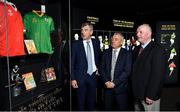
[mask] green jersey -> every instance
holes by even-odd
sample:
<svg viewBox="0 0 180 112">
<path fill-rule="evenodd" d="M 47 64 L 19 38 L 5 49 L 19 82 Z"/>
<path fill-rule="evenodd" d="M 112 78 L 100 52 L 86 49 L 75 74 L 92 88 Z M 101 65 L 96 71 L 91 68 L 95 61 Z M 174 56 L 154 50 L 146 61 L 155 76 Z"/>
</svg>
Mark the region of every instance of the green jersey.
<svg viewBox="0 0 180 112">
<path fill-rule="evenodd" d="M 34 11 L 30 12 L 26 14 L 25 15 L 23 19 L 25 28 L 26 30 L 26 39 L 32 39 L 34 42 L 38 53 L 45 53 L 52 54 L 53 52 L 52 48 L 50 35 L 51 31 L 55 30 L 54 25 L 53 19 L 49 16 L 45 14 L 41 13 L 41 15 L 36 12 L 37 11 Z"/>
</svg>

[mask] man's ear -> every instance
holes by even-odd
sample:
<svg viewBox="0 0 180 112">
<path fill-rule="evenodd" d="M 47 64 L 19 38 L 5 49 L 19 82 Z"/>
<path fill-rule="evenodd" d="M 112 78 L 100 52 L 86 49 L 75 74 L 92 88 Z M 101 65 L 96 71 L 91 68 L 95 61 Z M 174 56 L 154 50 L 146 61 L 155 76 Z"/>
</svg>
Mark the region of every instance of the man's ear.
<svg viewBox="0 0 180 112">
<path fill-rule="evenodd" d="M 148 34 L 148 37 L 152 37 L 152 33 L 150 31 Z"/>
<path fill-rule="evenodd" d="M 93 34 L 93 30 L 91 30 L 91 36 Z"/>
</svg>

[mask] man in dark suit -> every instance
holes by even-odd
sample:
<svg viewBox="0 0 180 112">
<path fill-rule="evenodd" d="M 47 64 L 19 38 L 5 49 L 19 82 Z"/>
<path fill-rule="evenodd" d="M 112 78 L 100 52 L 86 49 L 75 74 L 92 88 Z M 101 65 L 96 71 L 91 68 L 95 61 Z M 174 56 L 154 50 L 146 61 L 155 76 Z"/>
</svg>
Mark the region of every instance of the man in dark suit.
<svg viewBox="0 0 180 112">
<path fill-rule="evenodd" d="M 93 26 L 89 23 L 83 23 L 81 27 L 81 34 L 82 40 L 75 41 L 72 45 L 71 64 L 71 83 L 73 88 L 76 89 L 77 93 L 77 100 L 78 110 L 94 110 L 95 101 L 96 95 L 96 88 L 97 82 L 96 82 L 98 71 L 98 67 L 100 51 L 100 46 L 99 41 L 96 40 L 91 38 L 91 36 L 93 33 Z"/>
<path fill-rule="evenodd" d="M 155 42 L 151 40 L 152 36 L 152 30 L 149 24 L 141 24 L 137 29 L 136 35 L 138 40 L 138 41 L 142 44 L 134 49 L 133 57 L 137 57 L 134 60 L 132 76 L 132 85 L 135 102 L 135 110 L 139 110 L 152 111 L 159 111 L 160 109 L 160 101 L 161 93 L 163 86 L 164 80 L 166 76 L 166 65 L 167 67 L 166 60 L 166 56 L 165 51 L 160 45 Z"/>
<path fill-rule="evenodd" d="M 115 32 L 112 38 L 111 45 L 110 49 L 104 51 L 102 59 L 100 66 L 100 75 L 105 86 L 104 97 L 105 95 L 105 109 L 108 110 L 128 110 L 128 83 L 131 70 L 131 64 L 132 60 L 131 53 L 125 49 L 121 47 L 124 39 L 123 35 L 121 33 L 117 32 L 116 34 Z"/>
</svg>

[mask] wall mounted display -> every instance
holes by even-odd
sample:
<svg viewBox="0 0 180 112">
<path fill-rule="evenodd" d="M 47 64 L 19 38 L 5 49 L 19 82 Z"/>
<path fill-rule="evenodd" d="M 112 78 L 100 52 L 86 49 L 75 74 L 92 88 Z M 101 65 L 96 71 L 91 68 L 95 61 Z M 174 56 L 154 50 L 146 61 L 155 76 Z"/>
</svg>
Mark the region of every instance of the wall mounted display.
<svg viewBox="0 0 180 112">
<path fill-rule="evenodd" d="M 155 38 L 165 49 L 167 53 L 167 61 L 168 65 L 167 70 L 168 72 L 167 77 L 167 84 L 176 84 L 180 81 L 179 78 L 178 74 L 179 62 L 179 45 L 178 47 L 180 40 L 179 42 L 180 38 L 180 22 L 174 21 L 158 21 L 156 25 L 156 38 Z"/>
</svg>

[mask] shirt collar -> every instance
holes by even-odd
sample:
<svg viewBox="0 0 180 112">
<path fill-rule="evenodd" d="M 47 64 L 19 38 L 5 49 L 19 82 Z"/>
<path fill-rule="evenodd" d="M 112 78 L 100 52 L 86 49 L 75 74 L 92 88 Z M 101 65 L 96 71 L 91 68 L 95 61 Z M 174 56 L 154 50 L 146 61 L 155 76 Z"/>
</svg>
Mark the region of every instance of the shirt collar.
<svg viewBox="0 0 180 112">
<path fill-rule="evenodd" d="M 116 49 L 118 54 L 119 50 L 120 52 L 121 47 L 120 47 Z M 113 52 L 115 50 L 113 47 Z"/>
<path fill-rule="evenodd" d="M 152 41 L 151 40 L 147 41 L 144 45 L 141 45 L 141 46 L 143 49 Z"/>
<path fill-rule="evenodd" d="M 90 44 L 92 40 L 90 39 L 86 40 L 83 40 L 83 43 L 87 43 L 89 40 Z"/>
</svg>

